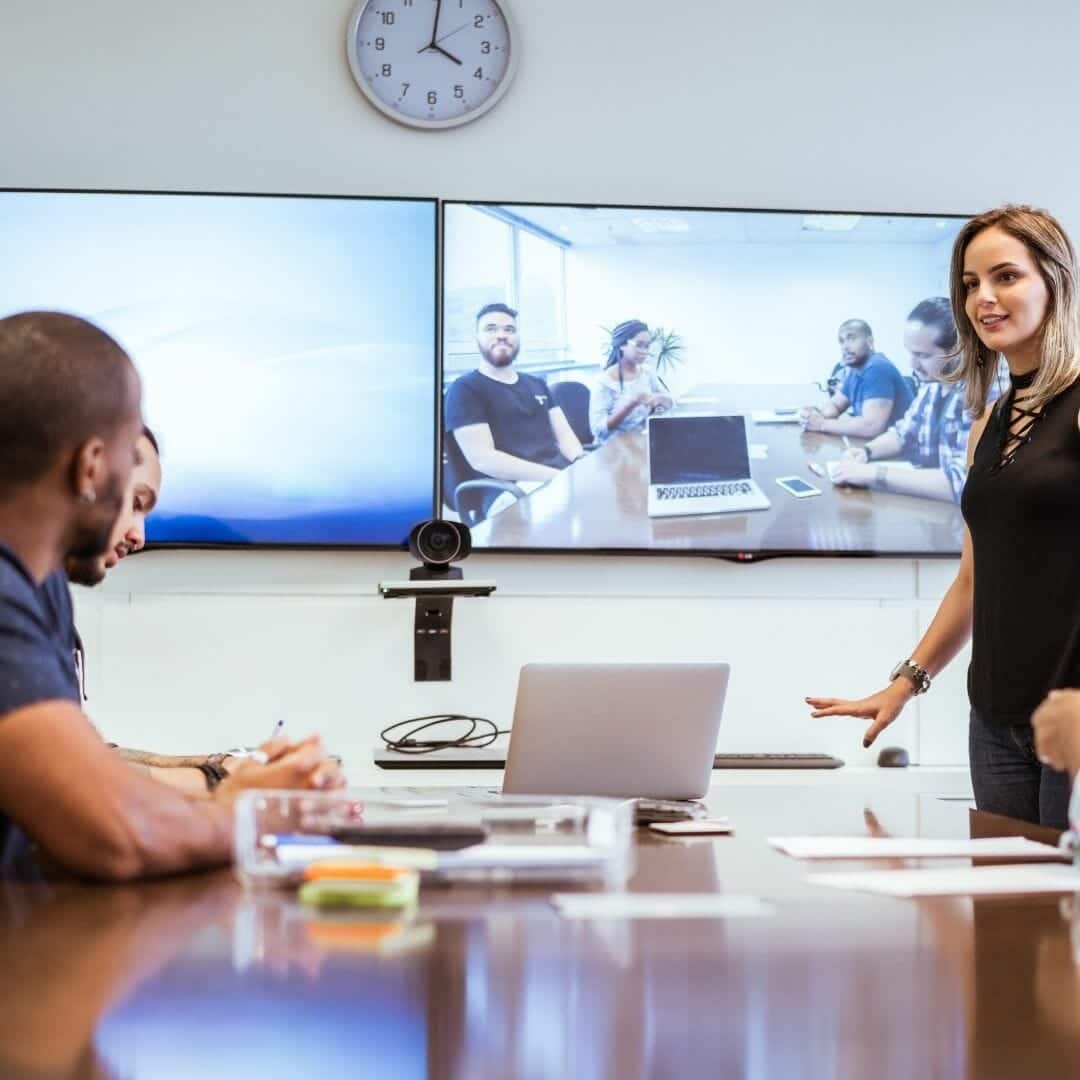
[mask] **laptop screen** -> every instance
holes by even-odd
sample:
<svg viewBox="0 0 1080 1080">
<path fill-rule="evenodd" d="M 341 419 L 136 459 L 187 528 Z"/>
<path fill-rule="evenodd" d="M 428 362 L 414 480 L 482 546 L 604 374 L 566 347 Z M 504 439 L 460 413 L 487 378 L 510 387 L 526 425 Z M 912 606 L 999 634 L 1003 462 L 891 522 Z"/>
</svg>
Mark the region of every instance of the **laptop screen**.
<svg viewBox="0 0 1080 1080">
<path fill-rule="evenodd" d="M 751 477 L 744 416 L 730 416 L 676 416 L 651 419 L 648 426 L 650 473 L 650 484 L 692 484 L 744 479 Z"/>
</svg>

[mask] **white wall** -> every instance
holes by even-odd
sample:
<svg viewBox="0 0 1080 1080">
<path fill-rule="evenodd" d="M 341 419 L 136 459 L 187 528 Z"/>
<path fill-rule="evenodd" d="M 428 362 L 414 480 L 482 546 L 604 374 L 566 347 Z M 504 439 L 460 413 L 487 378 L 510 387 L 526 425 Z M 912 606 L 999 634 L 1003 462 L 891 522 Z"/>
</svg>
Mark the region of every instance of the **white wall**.
<svg viewBox="0 0 1080 1080">
<path fill-rule="evenodd" d="M 1024 5 L 985 0 L 977 12 L 914 0 L 901 9 L 855 2 L 657 5 L 649 0 L 516 0 L 523 52 L 517 85 L 492 115 L 457 133 L 420 134 L 395 126 L 372 111 L 350 83 L 342 46 L 349 0 L 98 0 L 81 6 L 52 0 L 6 0 L 0 15 L 0 181 L 6 185 L 434 195 L 475 199 L 967 212 L 1009 198 L 1049 205 L 1077 232 L 1074 58 L 1080 12 L 1043 0 Z M 455 681 L 445 686 L 414 685 L 409 675 L 410 604 L 374 598 L 375 581 L 403 574 L 405 559 L 394 555 L 157 552 L 132 560 L 102 589 L 77 600 L 91 655 L 91 713 L 114 739 L 164 748 L 207 747 L 259 737 L 281 711 L 296 730 L 319 726 L 346 757 L 364 756 L 380 724 L 412 713 L 451 708 L 506 718 L 519 662 L 568 655 L 731 658 L 737 667 L 725 741 L 730 747 L 825 748 L 859 761 L 858 722 L 810 723 L 799 701 L 803 692 L 868 692 L 915 639 L 948 581 L 949 563 L 823 560 L 736 566 L 704 560 L 476 557 L 468 572 L 498 579 L 498 596 L 458 604 Z M 959 663 L 895 735 L 927 761 L 963 761 L 965 711 Z"/>
<path fill-rule="evenodd" d="M 566 256 L 569 355 L 594 361 L 602 355 L 603 330 L 633 316 L 678 332 L 685 345 L 684 361 L 667 381 L 677 393 L 707 382 L 806 384 L 806 404 L 820 399 L 809 383 L 827 378 L 840 356 L 837 334 L 841 322 L 851 317 L 867 320 L 874 331 L 874 344 L 905 374 L 911 371 L 910 357 L 902 345 L 907 312 L 924 297 L 946 294 L 948 257 L 935 245 L 870 245 L 847 248 L 827 245 L 707 244 L 676 247 L 642 244 L 629 257 L 621 249 L 571 249 Z"/>
</svg>

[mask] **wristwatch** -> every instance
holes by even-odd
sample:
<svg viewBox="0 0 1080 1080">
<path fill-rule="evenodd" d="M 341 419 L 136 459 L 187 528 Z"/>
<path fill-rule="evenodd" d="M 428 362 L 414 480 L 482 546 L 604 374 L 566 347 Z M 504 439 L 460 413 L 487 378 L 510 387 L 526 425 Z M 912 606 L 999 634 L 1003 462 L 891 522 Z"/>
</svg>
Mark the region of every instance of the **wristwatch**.
<svg viewBox="0 0 1080 1080">
<path fill-rule="evenodd" d="M 902 676 L 909 680 L 912 684 L 916 695 L 922 694 L 928 691 L 931 685 L 931 681 L 927 671 L 912 659 L 908 658 L 899 662 L 894 668 L 889 677 L 891 683 L 898 677 Z"/>
</svg>

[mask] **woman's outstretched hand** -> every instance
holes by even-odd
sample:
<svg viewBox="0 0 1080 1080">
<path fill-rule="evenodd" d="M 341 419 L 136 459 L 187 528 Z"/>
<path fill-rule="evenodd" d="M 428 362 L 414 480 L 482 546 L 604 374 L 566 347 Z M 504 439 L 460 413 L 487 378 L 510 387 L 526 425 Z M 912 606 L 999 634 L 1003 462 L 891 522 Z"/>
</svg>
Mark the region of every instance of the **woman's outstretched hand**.
<svg viewBox="0 0 1080 1080">
<path fill-rule="evenodd" d="M 863 746 L 869 748 L 881 732 L 893 722 L 913 695 L 915 690 L 906 679 L 896 678 L 888 687 L 866 698 L 855 700 L 819 697 L 806 697 L 805 701 L 813 708 L 812 717 L 848 716 L 872 720 L 871 724 L 864 735 Z"/>
</svg>

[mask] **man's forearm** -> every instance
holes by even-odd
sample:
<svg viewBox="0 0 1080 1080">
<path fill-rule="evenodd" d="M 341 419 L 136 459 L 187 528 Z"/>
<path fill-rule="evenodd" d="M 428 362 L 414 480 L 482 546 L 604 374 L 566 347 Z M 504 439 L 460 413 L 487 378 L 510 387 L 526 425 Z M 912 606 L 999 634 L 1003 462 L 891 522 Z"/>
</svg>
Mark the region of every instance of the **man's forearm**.
<svg viewBox="0 0 1080 1080">
<path fill-rule="evenodd" d="M 208 755 L 167 755 L 146 751 L 128 748 L 116 747 L 116 751 L 127 763 L 149 766 L 160 769 L 177 768 L 197 768 L 208 761 Z"/>
<path fill-rule="evenodd" d="M 494 449 L 468 462 L 473 468 L 491 478 L 511 482 L 526 480 L 548 481 L 558 474 L 556 469 L 521 458 Z"/>
</svg>

